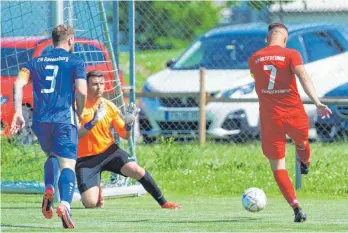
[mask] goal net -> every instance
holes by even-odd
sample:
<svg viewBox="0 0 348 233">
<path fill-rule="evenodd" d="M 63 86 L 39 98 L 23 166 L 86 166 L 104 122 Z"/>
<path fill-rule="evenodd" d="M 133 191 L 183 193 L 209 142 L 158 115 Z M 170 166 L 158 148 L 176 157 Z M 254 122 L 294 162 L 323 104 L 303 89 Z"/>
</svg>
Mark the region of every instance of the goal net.
<svg viewBox="0 0 348 233">
<path fill-rule="evenodd" d="M 59 23 L 71 24 L 74 28 L 76 35 L 74 52 L 83 58 L 87 67 L 87 71 L 97 69 L 104 71 L 106 78 L 105 94 L 107 98 L 116 104 L 124 112 L 124 101 L 122 91 L 123 80 L 117 67 L 113 52 L 113 46 L 107 24 L 107 19 L 102 1 L 61 1 L 56 2 L 18 1 L 6 1 L 1 3 L 1 106 L 1 124 L 2 128 L 1 145 L 1 192 L 32 193 L 42 193 L 44 189 L 43 180 L 43 167 L 46 157 L 36 141 L 35 136 L 30 129 L 33 103 L 31 86 L 25 87 L 23 97 L 23 111 L 27 126 L 15 139 L 10 141 L 7 137 L 10 120 L 13 114 L 9 109 L 13 109 L 12 96 L 13 83 L 20 68 L 29 60 L 52 49 L 52 44 L 50 38 L 52 28 Z M 104 171 L 102 175 L 103 196 L 137 196 L 145 193 L 144 189 L 139 185 L 125 178 Z M 134 146 L 132 141 L 126 142 L 119 141 L 121 147 L 128 150 L 135 160 Z M 79 200 L 80 196 L 77 189 L 73 200 Z M 117 141 L 117 135 L 114 136 Z"/>
</svg>

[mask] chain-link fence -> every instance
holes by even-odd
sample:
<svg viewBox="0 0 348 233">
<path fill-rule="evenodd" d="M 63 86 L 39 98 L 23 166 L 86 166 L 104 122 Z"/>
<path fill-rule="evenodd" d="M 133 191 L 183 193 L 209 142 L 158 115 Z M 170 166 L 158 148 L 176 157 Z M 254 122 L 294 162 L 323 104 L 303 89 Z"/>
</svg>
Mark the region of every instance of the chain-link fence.
<svg viewBox="0 0 348 233">
<path fill-rule="evenodd" d="M 200 83 L 199 67 L 206 67 L 205 84 L 206 90 L 212 98 L 249 99 L 257 98 L 253 81 L 249 76 L 247 61 L 254 52 L 266 46 L 267 25 L 272 22 L 281 21 L 288 25 L 290 36 L 286 47 L 297 49 L 301 53 L 307 70 L 313 79 L 320 97 L 347 100 L 348 93 L 347 76 L 348 71 L 344 65 L 347 55 L 348 4 L 342 1 L 339 6 L 331 1 L 278 1 L 251 1 L 247 2 L 231 1 L 220 2 L 206 1 L 202 2 L 190 1 L 160 2 L 156 1 L 135 2 L 136 62 L 136 83 L 137 91 L 142 91 L 144 97 L 139 97 L 139 103 L 142 109 L 139 121 L 140 135 L 144 142 L 153 142 L 162 137 L 172 137 L 179 140 L 196 140 L 199 133 L 199 99 L 196 95 L 199 91 Z M 259 139 L 259 122 L 258 103 L 244 100 L 237 102 L 216 102 L 212 100 L 206 104 L 206 125 L 207 137 L 221 141 L 241 142 Z M 311 123 L 309 138 L 326 142 L 346 138 L 348 127 L 348 105 L 329 103 L 334 115 L 329 119 L 318 119 L 313 105 L 306 104 L 305 107 Z M 128 40 L 128 2 L 119 2 L 120 65 L 128 77 L 128 62 L 127 52 Z M 111 23 L 114 9 L 109 7 L 108 15 Z M 307 97 L 300 86 L 301 97 Z M 150 98 L 145 95 L 157 96 Z"/>
<path fill-rule="evenodd" d="M 118 72 L 111 40 L 108 28 L 104 5 L 101 1 L 49 1 L 45 2 L 27 1 L 6 1 L 1 3 L 1 96 L 2 156 L 1 160 L 3 165 L 1 183 L 11 192 L 17 188 L 38 191 L 41 186 L 38 182 L 42 180 L 43 168 L 37 164 L 44 164 L 45 157 L 37 142 L 36 138 L 31 129 L 34 103 L 31 83 L 25 87 L 23 93 L 23 113 L 27 126 L 17 135 L 10 137 L 9 130 L 14 112 L 12 91 L 14 82 L 20 69 L 28 61 L 53 49 L 51 38 L 51 31 L 57 25 L 62 23 L 72 25 L 75 31 L 74 53 L 82 58 L 85 62 L 87 71 L 97 69 L 105 72 L 105 97 L 116 104 L 122 110 L 124 105 L 121 85 L 125 86 L 122 72 Z M 111 181 L 121 185 L 129 184 L 128 179 L 118 179 L 113 177 Z M 128 148 L 131 155 L 135 155 L 131 141 Z M 105 175 L 103 181 L 110 183 L 109 176 Z M 29 184 L 17 183 L 24 181 L 35 181 Z M 5 138 L 10 138 L 9 143 Z"/>
</svg>

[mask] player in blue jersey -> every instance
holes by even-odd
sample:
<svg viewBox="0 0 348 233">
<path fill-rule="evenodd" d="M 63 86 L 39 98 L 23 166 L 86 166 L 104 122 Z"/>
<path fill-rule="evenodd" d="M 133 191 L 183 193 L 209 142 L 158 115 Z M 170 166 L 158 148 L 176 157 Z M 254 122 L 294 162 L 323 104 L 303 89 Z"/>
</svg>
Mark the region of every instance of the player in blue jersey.
<svg viewBox="0 0 348 233">
<path fill-rule="evenodd" d="M 24 127 L 25 123 L 22 113 L 22 99 L 23 87 L 32 81 L 34 101 L 33 124 L 32 129 L 37 137 L 42 149 L 48 157 L 44 166 L 44 176 L 45 188 L 42 206 L 42 213 L 47 218 L 52 218 L 53 214 L 53 205 L 54 188 L 57 181 L 61 201 L 57 208 L 57 214 L 61 218 L 64 228 L 74 228 L 74 224 L 71 218 L 70 209 L 74 191 L 75 183 L 75 168 L 77 153 L 77 145 L 78 141 L 76 112 L 80 118 L 85 104 L 87 92 L 86 75 L 86 70 L 84 62 L 80 57 L 72 54 L 74 43 L 74 31 L 72 27 L 64 25 L 59 25 L 52 30 L 53 50 L 29 61 L 20 71 L 14 86 L 14 95 L 15 113 L 11 127 L 11 134 L 16 133 Z M 59 178 L 57 177 L 60 169 L 60 174 Z"/>
</svg>

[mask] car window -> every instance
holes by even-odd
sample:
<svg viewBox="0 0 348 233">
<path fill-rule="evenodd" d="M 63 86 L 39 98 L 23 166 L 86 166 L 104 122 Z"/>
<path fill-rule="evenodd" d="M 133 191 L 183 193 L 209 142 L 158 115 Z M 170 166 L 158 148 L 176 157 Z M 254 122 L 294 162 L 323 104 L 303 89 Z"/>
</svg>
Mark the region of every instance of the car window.
<svg viewBox="0 0 348 233">
<path fill-rule="evenodd" d="M 9 48 L 1 48 L 1 76 L 17 76 L 20 69 L 23 66 L 30 60 L 31 60 L 33 55 L 34 49 Z"/>
<path fill-rule="evenodd" d="M 303 37 L 306 48 L 308 54 L 308 58 L 310 62 L 336 55 L 342 52 L 342 49 L 338 46 L 337 45 L 330 35 L 325 32 L 315 32 L 311 33 L 303 34 L 302 38 Z"/>
<path fill-rule="evenodd" d="M 307 56 L 306 53 L 305 49 L 298 36 L 294 36 L 289 39 L 286 46 L 288 48 L 297 50 L 301 55 L 303 59 L 304 63 L 306 63 Z"/>
<path fill-rule="evenodd" d="M 95 64 L 105 63 L 106 61 L 105 57 L 103 53 L 100 49 L 95 46 L 89 44 L 81 43 L 76 42 L 74 45 L 74 54 L 78 55 L 79 56 L 85 61 L 86 65 L 97 65 Z M 42 54 L 44 54 L 52 50 L 53 48 L 53 46 L 51 45 L 49 46 L 48 46 L 43 50 Z"/>
<path fill-rule="evenodd" d="M 172 67 L 174 69 L 197 69 L 202 66 L 208 69 L 248 69 L 248 60 L 251 55 L 258 50 L 266 46 L 265 37 L 264 35 L 243 36 L 232 36 L 208 38 L 203 38 L 197 41 L 189 47 Z"/>
<path fill-rule="evenodd" d="M 347 38 L 346 40 L 342 33 L 337 30 L 331 30 L 327 32 L 329 33 L 328 34 L 332 37 L 334 41 L 337 45 L 342 51 L 348 51 L 348 45 Z"/>
</svg>

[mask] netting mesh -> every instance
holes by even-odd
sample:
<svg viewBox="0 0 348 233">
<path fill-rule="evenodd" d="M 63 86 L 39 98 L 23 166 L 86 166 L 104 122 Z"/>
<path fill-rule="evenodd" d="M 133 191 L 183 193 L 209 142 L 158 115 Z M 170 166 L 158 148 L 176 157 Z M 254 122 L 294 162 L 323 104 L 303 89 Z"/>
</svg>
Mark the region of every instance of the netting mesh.
<svg viewBox="0 0 348 233">
<path fill-rule="evenodd" d="M 8 94 L 11 97 L 12 86 L 20 68 L 29 60 L 52 49 L 53 48 L 50 39 L 50 35 L 53 28 L 53 2 L 39 2 L 28 1 L 24 2 L 4 2 L 1 6 L 1 20 L 2 24 L 1 31 L 1 73 L 2 95 Z M 88 71 L 95 69 L 104 71 L 105 75 L 105 97 L 118 105 L 122 109 L 124 104 L 121 89 L 121 82 L 115 61 L 112 60 L 113 52 L 109 35 L 107 29 L 103 24 L 106 20 L 101 3 L 97 1 L 84 1 L 72 2 L 64 2 L 64 24 L 72 24 L 75 30 L 75 40 L 74 53 L 78 55 L 84 59 Z M 43 165 L 46 157 L 37 143 L 35 137 L 30 128 L 31 124 L 32 95 L 30 86 L 27 91 L 24 91 L 24 114 L 27 126 L 15 139 L 9 142 L 2 136 L 2 182 L 11 181 L 19 182 L 24 181 L 42 182 L 43 178 Z M 12 118 L 11 112 L 2 111 L 2 126 L 6 128 L 9 122 L 5 122 L 4 115 L 9 114 L 8 119 Z M 110 182 L 110 174 L 105 173 L 102 178 L 105 183 Z M 129 182 L 122 180 L 122 185 Z M 122 145 L 126 150 L 128 145 Z M 117 134 L 114 140 L 118 140 Z"/>
</svg>

